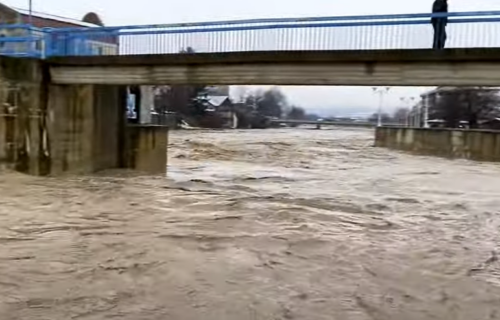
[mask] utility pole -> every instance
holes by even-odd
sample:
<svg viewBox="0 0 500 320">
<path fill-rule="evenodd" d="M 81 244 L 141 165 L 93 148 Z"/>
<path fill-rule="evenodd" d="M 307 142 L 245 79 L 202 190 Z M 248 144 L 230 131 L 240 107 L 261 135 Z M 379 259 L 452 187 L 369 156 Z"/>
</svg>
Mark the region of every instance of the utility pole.
<svg viewBox="0 0 500 320">
<path fill-rule="evenodd" d="M 32 17 L 33 7 L 32 0 L 29 0 L 29 23 L 32 27 L 33 21 Z"/>
<path fill-rule="evenodd" d="M 379 95 L 379 102 L 377 118 L 377 127 L 381 127 L 382 125 L 382 114 L 384 99 L 384 95 L 389 92 L 390 88 L 391 87 L 384 87 L 380 88 L 376 87 L 373 87 L 372 89 L 374 93 L 375 93 Z"/>
<path fill-rule="evenodd" d="M 429 124 L 428 120 L 429 114 L 429 94 L 428 96 L 427 94 L 423 96 L 423 101 L 424 112 L 423 127 L 425 128 L 429 128 Z"/>
</svg>

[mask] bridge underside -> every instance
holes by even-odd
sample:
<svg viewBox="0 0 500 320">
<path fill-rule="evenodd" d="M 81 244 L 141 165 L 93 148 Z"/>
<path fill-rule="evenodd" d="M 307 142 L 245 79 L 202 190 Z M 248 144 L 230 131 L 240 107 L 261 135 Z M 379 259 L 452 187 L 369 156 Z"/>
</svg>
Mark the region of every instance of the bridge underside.
<svg viewBox="0 0 500 320">
<path fill-rule="evenodd" d="M 178 84 L 277 85 L 338 85 L 371 86 L 385 85 L 400 86 L 438 86 L 442 85 L 459 86 L 500 86 L 500 49 L 492 48 L 479 48 L 477 49 L 419 50 L 336 51 L 276 52 L 249 52 L 149 55 L 69 57 L 49 59 L 51 80 L 55 84 L 116 84 L 133 85 Z"/>
</svg>

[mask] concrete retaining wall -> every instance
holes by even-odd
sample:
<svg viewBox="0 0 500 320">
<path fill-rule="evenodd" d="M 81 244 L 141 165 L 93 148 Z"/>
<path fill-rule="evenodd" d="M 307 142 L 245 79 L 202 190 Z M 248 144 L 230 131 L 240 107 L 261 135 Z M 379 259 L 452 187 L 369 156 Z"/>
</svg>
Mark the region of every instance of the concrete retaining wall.
<svg viewBox="0 0 500 320">
<path fill-rule="evenodd" d="M 376 131 L 375 146 L 380 147 L 411 152 L 417 154 L 438 156 L 452 158 L 461 158 L 482 161 L 500 161 L 500 131 L 474 130 L 429 129 L 419 128 L 393 127 L 378 127 Z"/>
</svg>

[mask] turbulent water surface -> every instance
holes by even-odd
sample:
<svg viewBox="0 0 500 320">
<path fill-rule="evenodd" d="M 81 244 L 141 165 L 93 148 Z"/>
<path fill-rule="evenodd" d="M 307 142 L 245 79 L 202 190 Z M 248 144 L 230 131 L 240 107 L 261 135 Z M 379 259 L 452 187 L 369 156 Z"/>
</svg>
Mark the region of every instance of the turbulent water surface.
<svg viewBox="0 0 500 320">
<path fill-rule="evenodd" d="M 123 172 L 110 172 L 93 177 L 36 178 L 10 173 L 0 175 L 0 318 L 30 320 L 58 319 L 189 320 L 301 319 L 308 320 L 391 320 L 435 319 L 466 320 L 500 319 L 500 263 L 497 256 L 500 246 L 500 165 L 409 155 L 372 147 L 372 132 L 367 130 L 330 130 L 281 129 L 256 131 L 181 131 L 170 134 L 169 177 L 139 177 Z"/>
</svg>

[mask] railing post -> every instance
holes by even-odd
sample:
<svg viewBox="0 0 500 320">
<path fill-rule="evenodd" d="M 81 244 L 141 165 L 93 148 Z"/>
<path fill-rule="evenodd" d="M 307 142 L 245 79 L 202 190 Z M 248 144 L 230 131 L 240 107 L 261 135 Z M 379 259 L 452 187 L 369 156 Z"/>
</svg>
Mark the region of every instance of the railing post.
<svg viewBox="0 0 500 320">
<path fill-rule="evenodd" d="M 30 21 L 30 25 L 28 27 L 28 35 L 29 39 L 25 45 L 26 45 L 26 48 L 28 56 L 32 57 L 36 55 L 35 54 L 36 45 L 33 38 L 33 32 L 31 23 Z"/>
<path fill-rule="evenodd" d="M 63 32 L 58 33 L 55 39 L 56 43 L 56 54 L 59 56 L 66 56 L 68 53 L 68 49 L 67 36 L 66 32 L 62 31 Z"/>
<path fill-rule="evenodd" d="M 43 35 L 42 39 L 43 41 L 43 45 L 42 58 L 46 58 L 51 56 L 52 54 L 52 47 L 53 43 L 52 38 L 52 33 L 50 28 L 44 28 L 42 29 Z"/>
<path fill-rule="evenodd" d="M 54 29 L 49 30 L 49 35 L 48 37 L 50 38 L 48 51 L 47 55 L 50 56 L 54 56 L 61 55 L 61 33 Z"/>
</svg>

